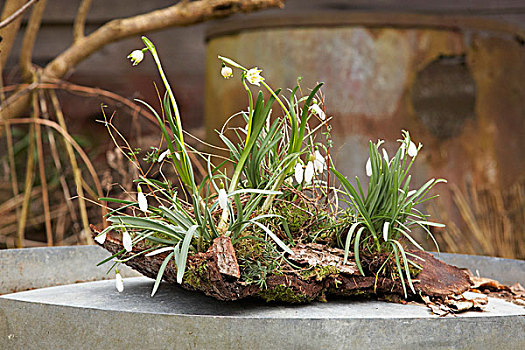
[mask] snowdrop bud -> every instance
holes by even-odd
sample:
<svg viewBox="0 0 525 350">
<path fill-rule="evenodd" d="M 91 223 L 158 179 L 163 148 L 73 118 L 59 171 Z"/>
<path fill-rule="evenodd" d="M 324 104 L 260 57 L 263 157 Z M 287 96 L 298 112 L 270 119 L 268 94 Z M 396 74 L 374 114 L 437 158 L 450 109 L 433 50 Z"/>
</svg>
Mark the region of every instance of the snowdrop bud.
<svg viewBox="0 0 525 350">
<path fill-rule="evenodd" d="M 220 188 L 222 189 L 219 189 L 218 198 L 218 203 L 221 208 L 221 209 L 226 210 L 227 208 L 228 202 L 228 198 L 226 190 L 224 188 Z"/>
<path fill-rule="evenodd" d="M 366 163 L 365 169 L 366 171 L 366 175 L 370 177 L 372 174 L 372 170 L 371 161 L 369 157 Z"/>
<path fill-rule="evenodd" d="M 115 278 L 116 278 L 116 288 L 118 292 L 122 292 L 124 289 L 123 279 L 119 272 L 117 270 Z"/>
<path fill-rule="evenodd" d="M 138 187 L 137 200 L 139 207 L 140 210 L 146 213 L 148 209 L 148 205 L 146 196 L 145 196 L 140 187 L 139 185 Z"/>
<path fill-rule="evenodd" d="M 308 109 L 318 116 L 321 120 L 325 120 L 326 119 L 326 115 L 324 111 L 322 110 L 318 104 L 314 104 Z"/>
<path fill-rule="evenodd" d="M 246 78 L 248 81 L 250 83 L 254 85 L 260 86 L 260 83 L 265 79 L 259 74 L 263 71 L 256 68 L 258 67 L 254 67 L 246 72 Z"/>
<path fill-rule="evenodd" d="M 300 162 L 296 162 L 298 163 L 295 166 L 295 178 L 298 183 L 302 183 L 304 176 L 304 170 L 303 166 Z"/>
<path fill-rule="evenodd" d="M 144 54 L 142 50 L 135 50 L 126 57 L 130 59 L 134 66 L 138 65 L 144 58 Z"/>
<path fill-rule="evenodd" d="M 324 157 L 321 154 L 318 150 L 315 150 L 313 160 L 314 169 L 317 174 L 321 173 L 324 171 L 326 164 Z"/>
<path fill-rule="evenodd" d="M 309 161 L 306 166 L 305 170 L 304 171 L 304 179 L 307 184 L 311 182 L 313 178 L 314 174 L 314 165 L 312 161 Z"/>
<path fill-rule="evenodd" d="M 383 156 L 386 162 L 389 163 L 389 156 L 386 150 L 384 148 L 382 149 L 383 155 Z"/>
<path fill-rule="evenodd" d="M 410 157 L 415 157 L 417 155 L 418 151 L 418 149 L 415 144 L 411 141 L 408 147 L 408 151 L 407 152 Z"/>
<path fill-rule="evenodd" d="M 122 235 L 122 242 L 124 247 L 127 252 L 131 252 L 132 250 L 132 240 L 130 235 L 128 232 L 124 231 Z"/>
<path fill-rule="evenodd" d="M 162 153 L 161 153 L 158 159 L 158 162 L 161 163 L 169 153 L 169 150 L 166 150 Z"/>
<path fill-rule="evenodd" d="M 107 235 L 105 231 L 103 234 L 100 234 L 98 235 L 94 238 L 96 242 L 100 244 L 104 244 Z"/>
<path fill-rule="evenodd" d="M 223 65 L 221 69 L 221 75 L 226 79 L 231 79 L 229 78 L 233 77 L 233 72 L 232 68 L 225 66 L 223 62 Z"/>
</svg>

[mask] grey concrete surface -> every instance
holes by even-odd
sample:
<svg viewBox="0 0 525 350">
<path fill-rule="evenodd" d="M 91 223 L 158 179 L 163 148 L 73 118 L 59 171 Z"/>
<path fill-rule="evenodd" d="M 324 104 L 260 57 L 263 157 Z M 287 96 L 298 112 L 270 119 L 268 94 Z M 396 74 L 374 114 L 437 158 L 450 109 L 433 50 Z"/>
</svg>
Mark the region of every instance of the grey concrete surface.
<svg viewBox="0 0 525 350">
<path fill-rule="evenodd" d="M 24 249 L 0 250 L 0 294 L 11 293 L 31 289 L 89 281 L 114 278 L 114 274 L 106 275 L 111 264 L 107 263 L 99 267 L 95 265 L 107 257 L 108 252 L 97 246 L 67 246 L 63 247 L 30 248 Z M 120 271 L 123 276 L 141 276 L 138 273 L 123 265 Z"/>
<path fill-rule="evenodd" d="M 0 349 L 7 349 L 123 349 L 349 349 L 353 348 L 366 349 L 449 349 L 453 348 L 500 349 L 523 349 L 525 345 L 525 308 L 496 299 L 490 299 L 489 306 L 484 313 L 467 313 L 458 317 L 440 318 L 431 315 L 425 307 L 373 301 L 330 300 L 330 302 L 295 306 L 268 304 L 256 301 L 222 302 L 163 283 L 156 297 L 148 297 L 154 280 L 143 277 L 125 279 L 125 290 L 121 294 L 116 291 L 113 281 L 99 281 L 21 292 L 0 297 Z"/>
<path fill-rule="evenodd" d="M 416 305 L 401 305 L 376 301 L 360 301 L 344 299 L 332 299 L 327 303 L 314 303 L 307 305 L 291 305 L 269 304 L 260 301 L 220 302 L 208 297 L 163 283 L 156 296 L 150 297 L 153 280 L 143 277 L 125 279 L 125 290 L 121 293 L 116 292 L 114 280 L 104 280 L 107 267 L 96 268 L 96 264 L 109 254 L 96 246 L 84 247 L 41 248 L 5 251 L 0 251 L 0 287 L 5 288 L 41 288 L 6 295 L 0 296 L 0 349 L 248 349 L 482 349 L 525 349 L 525 308 L 492 298 L 485 312 L 479 313 L 470 312 L 456 317 L 439 318 L 430 314 L 426 308 Z M 449 263 L 479 271 L 481 275 L 496 278 L 507 283 L 524 281 L 525 261 L 447 254 L 441 254 L 440 258 Z M 42 288 L 67 283 L 73 284 Z"/>
</svg>

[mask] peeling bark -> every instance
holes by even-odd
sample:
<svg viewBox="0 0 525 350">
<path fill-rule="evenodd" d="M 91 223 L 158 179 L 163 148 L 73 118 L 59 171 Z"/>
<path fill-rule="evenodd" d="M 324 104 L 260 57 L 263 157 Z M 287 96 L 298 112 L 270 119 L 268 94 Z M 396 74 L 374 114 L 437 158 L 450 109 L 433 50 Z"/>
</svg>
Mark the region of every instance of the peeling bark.
<svg viewBox="0 0 525 350">
<path fill-rule="evenodd" d="M 329 295 L 347 296 L 352 295 L 362 295 L 398 299 L 404 294 L 400 282 L 386 277 L 364 276 L 360 275 L 354 262 L 349 258 L 348 264 L 342 264 L 344 253 L 342 249 L 326 247 L 318 244 L 302 244 L 292 248 L 294 255 L 287 257 L 294 262 L 305 267 L 327 268 L 323 275 L 311 276 L 304 276 L 295 271 L 285 271 L 280 274 L 267 276 L 266 289 L 254 284 L 249 285 L 239 280 L 240 272 L 234 250 L 229 237 L 222 236 L 215 239 L 208 251 L 188 257 L 186 272 L 181 286 L 186 289 L 200 291 L 219 300 L 231 301 L 253 296 L 271 300 L 290 302 L 308 302 L 316 299 L 323 300 Z M 428 253 L 422 252 L 412 252 L 425 260 L 419 263 L 423 268 L 414 282 L 415 294 L 409 294 L 409 298 L 424 296 L 439 298 L 462 293 L 469 289 L 471 282 L 467 273 L 459 268 L 441 262 Z M 146 276 L 152 278 L 157 278 L 157 272 L 168 252 L 148 257 L 141 254 L 125 263 Z M 102 246 L 113 254 L 124 250 L 120 238 L 110 233 Z M 162 280 L 176 285 L 176 267 L 173 261 L 169 261 Z M 124 254 L 123 259 L 146 250 L 146 246 L 140 243 L 133 247 L 133 251 Z M 91 226 L 95 237 L 99 232 L 95 227 Z"/>
</svg>

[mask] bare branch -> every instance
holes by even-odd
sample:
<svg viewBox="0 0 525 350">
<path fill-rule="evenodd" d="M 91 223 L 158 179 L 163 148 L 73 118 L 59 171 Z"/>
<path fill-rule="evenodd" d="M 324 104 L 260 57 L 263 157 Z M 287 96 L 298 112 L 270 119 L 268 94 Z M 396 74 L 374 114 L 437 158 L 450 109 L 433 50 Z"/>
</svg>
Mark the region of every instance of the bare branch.
<svg viewBox="0 0 525 350">
<path fill-rule="evenodd" d="M 47 0 L 42 0 L 34 7 L 25 32 L 21 50 L 19 58 L 19 62 L 21 70 L 23 76 L 26 81 L 30 81 L 34 80 L 32 76 L 34 72 L 32 64 L 32 55 L 34 46 L 41 22 L 44 11 L 47 4 Z"/>
<path fill-rule="evenodd" d="M 6 27 L 8 25 L 12 22 L 18 17 L 22 15 L 27 9 L 35 3 L 39 1 L 40 0 L 30 0 L 8 17 L 2 21 L 0 23 L 0 28 Z"/>
<path fill-rule="evenodd" d="M 89 9 L 91 4 L 91 0 L 83 0 L 79 7 L 75 20 L 73 28 L 73 38 L 74 42 L 77 42 L 83 38 L 84 38 L 85 23 Z"/>
<path fill-rule="evenodd" d="M 268 8 L 284 6 L 284 0 L 199 0 L 201 1 L 181 2 L 172 6 L 145 14 L 123 19 L 112 20 L 104 25 L 88 36 L 74 44 L 48 64 L 44 69 L 41 78 L 44 83 L 48 79 L 62 77 L 72 68 L 95 52 L 108 44 L 121 39 L 133 36 L 176 26 L 186 26 L 199 23 L 213 19 L 226 17 L 239 12 L 251 12 Z M 0 120 L 15 117 L 22 113 L 30 101 L 28 94 L 17 98 L 9 104 L 5 104 L 0 109 Z"/>
<path fill-rule="evenodd" d="M 16 17 L 9 25 L 3 28 L 0 28 L 0 36 L 2 39 L 0 54 L 0 71 L 1 73 L 12 47 L 15 38 L 20 26 L 22 17 Z M 8 17 L 19 9 L 24 4 L 24 0 L 7 0 L 4 4 L 0 20 Z"/>
</svg>

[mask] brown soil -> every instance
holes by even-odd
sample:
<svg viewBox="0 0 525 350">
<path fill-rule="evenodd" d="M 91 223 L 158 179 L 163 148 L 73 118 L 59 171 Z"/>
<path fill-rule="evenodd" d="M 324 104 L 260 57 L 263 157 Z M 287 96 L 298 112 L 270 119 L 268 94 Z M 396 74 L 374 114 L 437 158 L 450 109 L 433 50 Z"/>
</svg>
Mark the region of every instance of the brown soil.
<svg viewBox="0 0 525 350">
<path fill-rule="evenodd" d="M 262 298 L 268 301 L 305 302 L 317 299 L 322 300 L 331 295 L 347 296 L 352 295 L 377 297 L 398 300 L 402 299 L 404 295 L 400 281 L 395 281 L 385 276 L 362 276 L 351 259 L 343 266 L 343 250 L 318 244 L 302 244 L 292 248 L 294 255 L 286 257 L 297 265 L 319 268 L 320 273 L 305 277 L 296 271 L 286 271 L 278 275 L 269 275 L 266 279 L 266 287 L 262 288 L 255 284 L 246 284 L 239 279 L 240 273 L 233 246 L 229 238 L 224 236 L 215 239 L 212 246 L 204 253 L 198 253 L 188 258 L 187 269 L 181 286 L 186 289 L 200 291 L 219 300 L 231 301 L 253 296 Z M 424 268 L 414 279 L 415 295 L 407 286 L 408 298 L 423 296 L 434 298 L 442 298 L 450 295 L 463 293 L 471 287 L 471 281 L 467 273 L 461 269 L 444 263 L 425 252 L 414 251 L 412 252 L 425 260 L 417 262 Z M 158 271 L 168 252 L 151 256 L 139 255 L 125 263 L 145 276 L 155 279 Z M 106 240 L 102 246 L 113 254 L 124 250 L 120 238 L 109 233 Z M 163 280 L 176 285 L 176 267 L 173 260 L 168 263 L 163 276 Z M 122 255 L 124 259 L 145 250 L 145 246 L 138 244 L 133 247 L 133 251 Z M 93 234 L 96 235 L 100 232 L 92 225 Z"/>
</svg>

